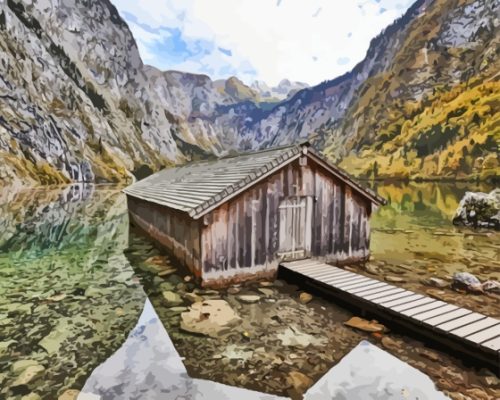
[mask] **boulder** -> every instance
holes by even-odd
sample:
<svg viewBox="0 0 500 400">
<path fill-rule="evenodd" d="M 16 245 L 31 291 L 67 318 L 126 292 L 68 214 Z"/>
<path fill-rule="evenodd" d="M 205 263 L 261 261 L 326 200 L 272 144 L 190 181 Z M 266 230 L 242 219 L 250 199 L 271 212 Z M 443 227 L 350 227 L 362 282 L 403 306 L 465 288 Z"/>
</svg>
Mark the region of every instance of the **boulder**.
<svg viewBox="0 0 500 400">
<path fill-rule="evenodd" d="M 458 272 L 453 275 L 452 287 L 455 289 L 459 289 L 466 290 L 470 292 L 483 292 L 483 288 L 481 283 L 478 278 L 470 273 L 466 272 Z"/>
<path fill-rule="evenodd" d="M 180 328 L 185 331 L 209 336 L 213 337 L 217 337 L 229 331 L 235 325 L 242 320 L 225 300 L 205 300 L 207 301 L 194 303 L 187 312 L 181 313 L 181 321 Z"/>
<path fill-rule="evenodd" d="M 467 192 L 461 200 L 452 221 L 454 225 L 461 225 L 473 227 L 477 227 L 492 228 L 500 230 L 500 190 L 498 188 L 489 193 L 475 192 Z"/>
</svg>

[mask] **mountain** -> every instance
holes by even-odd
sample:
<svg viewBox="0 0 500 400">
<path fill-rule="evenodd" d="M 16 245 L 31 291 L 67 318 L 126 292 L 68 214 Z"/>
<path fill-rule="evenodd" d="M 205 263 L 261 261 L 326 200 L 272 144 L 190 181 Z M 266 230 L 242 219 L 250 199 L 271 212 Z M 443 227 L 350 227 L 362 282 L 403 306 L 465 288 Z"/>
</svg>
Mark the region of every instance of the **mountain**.
<svg viewBox="0 0 500 400">
<path fill-rule="evenodd" d="M 251 143 L 251 138 L 260 137 L 260 146 L 273 146 L 315 136 L 315 143 L 328 158 L 338 162 L 350 172 L 359 176 L 383 178 L 487 178 L 499 175 L 498 144 L 500 139 L 499 114 L 499 32 L 498 3 L 485 0 L 419 0 L 403 15 L 371 42 L 365 58 L 349 73 L 311 88 L 299 91 L 290 99 L 278 105 L 268 114 L 239 133 Z"/>
<path fill-rule="evenodd" d="M 271 102 L 275 102 L 284 100 L 291 97 L 300 90 L 310 87 L 307 83 L 291 81 L 287 79 L 282 79 L 277 86 L 273 87 L 268 85 L 263 81 L 254 81 L 250 87 L 259 94 L 261 101 Z"/>
<path fill-rule="evenodd" d="M 220 93 L 208 76 L 171 71 L 163 72 L 142 62 L 133 36 L 113 5 L 107 0 L 78 0 L 58 1 L 0 0 L 0 159 L 0 182 L 4 183 L 52 184 L 73 181 L 119 181 L 132 178 L 130 173 L 146 165 L 153 169 L 199 157 L 223 153 L 238 142 L 230 115 L 224 119 L 229 125 L 228 130 L 212 117 L 219 107 L 233 104 L 240 100 L 227 93 Z"/>
<path fill-rule="evenodd" d="M 498 174 L 499 117 L 498 4 L 487 0 L 418 0 L 403 17 L 397 20 L 372 41 L 365 58 L 349 73 L 316 86 L 298 90 L 298 84 L 284 80 L 275 89 L 258 82 L 248 86 L 236 78 L 214 82 L 208 76 L 172 71 L 161 71 L 142 62 L 134 39 L 128 27 L 109 0 L 0 0 L 0 183 L 51 184 L 75 181 L 115 182 L 129 179 L 144 168 L 153 170 L 192 159 L 283 144 L 314 137 L 314 145 L 353 174 L 368 177 L 425 178 L 490 177 Z M 275 104 L 278 95 L 285 99 Z"/>
</svg>

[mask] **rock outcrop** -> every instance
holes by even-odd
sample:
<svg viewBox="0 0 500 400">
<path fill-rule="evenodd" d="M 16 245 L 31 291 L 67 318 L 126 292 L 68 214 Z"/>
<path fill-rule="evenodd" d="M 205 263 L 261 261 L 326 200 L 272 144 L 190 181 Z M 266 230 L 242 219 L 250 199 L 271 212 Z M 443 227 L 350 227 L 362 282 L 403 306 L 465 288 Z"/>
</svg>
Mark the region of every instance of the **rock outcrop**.
<svg viewBox="0 0 500 400">
<path fill-rule="evenodd" d="M 492 228 L 500 230 L 500 189 L 495 189 L 489 193 L 475 192 L 467 192 L 460 202 L 452 221 L 454 225 L 462 225 L 477 228 Z"/>
</svg>

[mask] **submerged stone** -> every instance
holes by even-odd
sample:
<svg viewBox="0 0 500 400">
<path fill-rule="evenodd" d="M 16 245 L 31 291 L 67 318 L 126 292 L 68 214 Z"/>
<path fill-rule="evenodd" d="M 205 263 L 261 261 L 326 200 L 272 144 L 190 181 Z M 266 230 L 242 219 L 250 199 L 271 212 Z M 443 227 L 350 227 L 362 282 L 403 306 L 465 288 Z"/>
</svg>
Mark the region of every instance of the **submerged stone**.
<svg viewBox="0 0 500 400">
<path fill-rule="evenodd" d="M 207 301 L 195 303 L 190 307 L 189 311 L 181 314 L 181 321 L 180 328 L 185 331 L 209 336 L 216 337 L 228 331 L 233 326 L 242 320 L 225 300 L 205 300 Z"/>
<path fill-rule="evenodd" d="M 260 296 L 256 295 L 240 295 L 236 297 L 238 301 L 249 304 L 256 303 L 260 300 Z"/>
<path fill-rule="evenodd" d="M 358 329 L 367 332 L 383 332 L 388 330 L 385 326 L 374 321 L 370 321 L 357 317 L 353 317 L 345 322 L 344 325 Z"/>
<path fill-rule="evenodd" d="M 184 302 L 179 294 L 172 291 L 163 291 L 162 294 L 164 300 L 167 306 L 178 306 L 182 304 Z"/>
<path fill-rule="evenodd" d="M 46 368 L 40 365 L 32 365 L 23 370 L 23 371 L 12 384 L 13 387 L 30 384 L 33 381 L 41 377 Z"/>
</svg>

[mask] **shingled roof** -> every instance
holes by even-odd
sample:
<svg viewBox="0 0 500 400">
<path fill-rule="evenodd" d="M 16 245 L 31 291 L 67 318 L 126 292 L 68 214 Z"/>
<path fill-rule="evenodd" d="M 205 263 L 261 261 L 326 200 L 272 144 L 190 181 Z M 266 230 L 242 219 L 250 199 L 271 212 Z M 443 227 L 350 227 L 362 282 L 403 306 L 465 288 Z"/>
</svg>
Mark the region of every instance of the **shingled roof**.
<svg viewBox="0 0 500 400">
<path fill-rule="evenodd" d="M 304 154 L 321 164 L 334 175 L 348 184 L 356 191 L 376 204 L 385 204 L 385 200 L 378 196 L 374 192 L 359 185 L 341 169 L 329 163 L 309 148 L 308 142 L 297 145 L 276 148 L 214 160 L 194 162 L 178 167 L 165 169 L 131 185 L 123 190 L 128 195 L 171 208 L 186 212 L 195 219 L 199 218 L 213 209 L 236 195 Z"/>
</svg>

